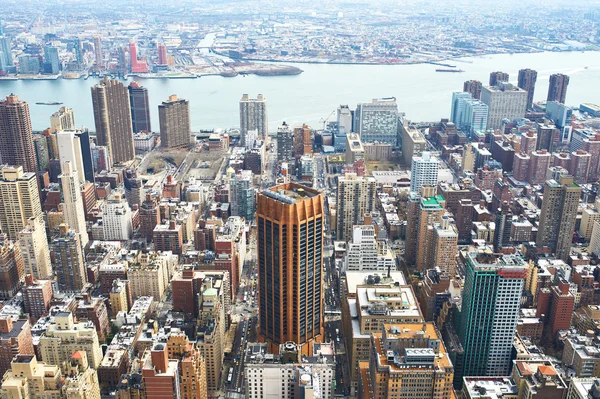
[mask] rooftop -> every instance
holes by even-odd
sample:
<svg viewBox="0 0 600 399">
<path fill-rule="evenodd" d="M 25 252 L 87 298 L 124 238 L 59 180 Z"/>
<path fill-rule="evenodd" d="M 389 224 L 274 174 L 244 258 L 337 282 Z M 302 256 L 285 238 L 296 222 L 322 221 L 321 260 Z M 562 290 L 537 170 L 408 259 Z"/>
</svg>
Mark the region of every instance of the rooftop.
<svg viewBox="0 0 600 399">
<path fill-rule="evenodd" d="M 296 183 L 289 183 L 272 187 L 262 192 L 264 195 L 272 199 L 289 204 L 293 204 L 305 198 L 310 198 L 318 196 L 320 193 L 319 191 Z"/>
</svg>

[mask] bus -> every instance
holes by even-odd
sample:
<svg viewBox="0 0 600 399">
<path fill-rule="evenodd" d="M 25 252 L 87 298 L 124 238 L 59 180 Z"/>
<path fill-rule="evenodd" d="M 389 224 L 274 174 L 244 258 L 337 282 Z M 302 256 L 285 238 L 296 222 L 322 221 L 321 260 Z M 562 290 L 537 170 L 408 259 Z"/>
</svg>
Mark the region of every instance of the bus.
<svg viewBox="0 0 600 399">
<path fill-rule="evenodd" d="M 248 296 L 247 292 L 244 293 L 243 302 L 245 303 L 247 302 Z"/>
<path fill-rule="evenodd" d="M 233 369 L 230 369 L 229 374 L 227 379 L 227 383 L 230 384 L 231 384 L 233 376 Z"/>
</svg>

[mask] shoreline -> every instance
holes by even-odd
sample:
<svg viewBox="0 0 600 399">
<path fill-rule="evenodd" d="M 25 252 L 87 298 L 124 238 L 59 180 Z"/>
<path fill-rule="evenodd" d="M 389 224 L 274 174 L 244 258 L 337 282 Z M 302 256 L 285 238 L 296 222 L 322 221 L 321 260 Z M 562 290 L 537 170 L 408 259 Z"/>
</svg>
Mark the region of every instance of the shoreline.
<svg viewBox="0 0 600 399">
<path fill-rule="evenodd" d="M 551 53 L 600 52 L 600 49 L 575 50 L 559 51 L 545 50 L 509 53 L 505 52 L 496 53 L 492 52 L 473 55 L 465 55 L 427 60 L 396 62 L 369 62 L 322 60 L 289 60 L 244 58 L 236 59 L 232 62 L 243 64 L 248 63 L 247 69 L 209 73 L 194 73 L 190 72 L 174 73 L 164 75 L 151 73 L 145 74 L 136 73 L 128 74 L 119 78 L 126 79 L 134 78 L 139 79 L 195 79 L 212 76 L 218 76 L 227 78 L 240 76 L 253 75 L 264 77 L 273 76 L 293 76 L 301 74 L 303 70 L 293 65 L 281 65 L 281 69 L 268 70 L 257 67 L 257 65 L 280 64 L 346 65 L 385 66 L 397 66 L 427 64 L 436 66 L 447 66 L 441 63 L 452 61 L 456 62 L 473 63 L 467 59 L 504 55 L 513 55 L 528 54 Z M 20 76 L 16 75 L 0 76 L 0 81 L 52 81 L 61 79 L 70 80 L 86 79 L 93 77 L 112 76 L 112 74 L 92 76 L 87 72 L 82 72 L 79 77 L 60 75 L 38 75 Z M 212 53 L 222 57 L 230 57 L 213 49 Z M 257 63 L 252 66 L 252 62 Z"/>
</svg>

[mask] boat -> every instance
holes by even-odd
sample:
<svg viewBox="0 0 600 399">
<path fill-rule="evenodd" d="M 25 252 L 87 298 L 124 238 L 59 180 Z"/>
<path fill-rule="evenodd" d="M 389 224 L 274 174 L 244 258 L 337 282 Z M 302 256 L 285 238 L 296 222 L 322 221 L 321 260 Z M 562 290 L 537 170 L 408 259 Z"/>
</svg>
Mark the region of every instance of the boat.
<svg viewBox="0 0 600 399">
<path fill-rule="evenodd" d="M 464 72 L 463 70 L 459 69 L 436 69 L 436 72 L 453 72 L 455 73 Z"/>
<path fill-rule="evenodd" d="M 61 105 L 64 103 L 60 102 L 37 102 L 34 104 L 39 105 Z"/>
</svg>

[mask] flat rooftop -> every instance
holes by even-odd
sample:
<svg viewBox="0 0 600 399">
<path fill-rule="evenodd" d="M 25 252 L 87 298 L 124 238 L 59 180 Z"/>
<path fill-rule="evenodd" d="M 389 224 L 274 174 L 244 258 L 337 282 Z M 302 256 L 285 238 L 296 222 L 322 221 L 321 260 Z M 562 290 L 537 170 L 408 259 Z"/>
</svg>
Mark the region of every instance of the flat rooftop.
<svg viewBox="0 0 600 399">
<path fill-rule="evenodd" d="M 286 184 L 275 186 L 264 191 L 263 194 L 268 197 L 285 203 L 293 204 L 302 199 L 315 197 L 322 193 L 318 192 L 320 191 L 295 183 Z"/>
</svg>

